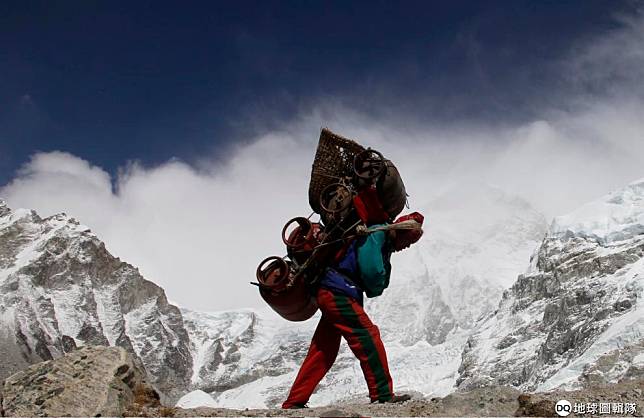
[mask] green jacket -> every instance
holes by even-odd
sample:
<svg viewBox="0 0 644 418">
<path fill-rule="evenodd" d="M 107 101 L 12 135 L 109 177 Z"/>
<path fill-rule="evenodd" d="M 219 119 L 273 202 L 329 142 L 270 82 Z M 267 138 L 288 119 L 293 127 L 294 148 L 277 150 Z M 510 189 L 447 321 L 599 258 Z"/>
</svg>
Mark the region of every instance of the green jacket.
<svg viewBox="0 0 644 418">
<path fill-rule="evenodd" d="M 360 274 L 360 278 L 364 287 L 365 293 L 369 298 L 379 296 L 389 284 L 391 271 L 391 266 L 390 259 L 392 250 L 384 231 L 377 231 L 366 236 L 359 238 L 356 246 L 357 262 Z"/>
</svg>

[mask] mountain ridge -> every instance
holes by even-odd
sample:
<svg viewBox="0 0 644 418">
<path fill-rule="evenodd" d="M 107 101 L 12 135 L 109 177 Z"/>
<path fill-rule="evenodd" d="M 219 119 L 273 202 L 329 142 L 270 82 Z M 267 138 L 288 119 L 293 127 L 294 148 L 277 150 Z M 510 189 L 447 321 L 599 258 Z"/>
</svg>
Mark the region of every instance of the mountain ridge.
<svg viewBox="0 0 644 418">
<path fill-rule="evenodd" d="M 638 337 L 644 240 L 638 225 L 644 224 L 639 211 L 644 184 L 640 181 L 567 215 L 555 218 L 547 229 L 544 218 L 525 201 L 498 191 L 477 190 L 469 204 L 460 201 L 469 194 L 462 190 L 442 202 L 459 201 L 459 209 L 431 209 L 425 238 L 410 250 L 393 256 L 394 270 L 390 287 L 382 298 L 366 301 L 366 310 L 381 329 L 397 391 L 419 392 L 431 397 L 488 385 L 508 384 L 524 390 L 541 390 L 563 386 L 570 388 L 640 376 L 643 341 Z M 151 381 L 172 401 L 193 390 L 206 391 L 217 405 L 230 408 L 269 407 L 280 405 L 308 348 L 316 319 L 301 323 L 287 322 L 265 308 L 201 313 L 169 304 L 164 290 L 142 277 L 136 268 L 111 255 L 89 229 L 63 213 L 42 219 L 35 212 L 20 209 L 13 212 L 0 200 L 0 352 L 9 360 L 3 373 L 74 350 L 77 345 L 97 344 L 121 346 L 137 356 L 152 377 Z M 367 396 L 363 380 L 355 358 L 344 345 L 335 364 L 310 401 L 314 405 Z M 595 219 L 617 210 L 608 227 Z M 630 316 L 634 321 L 616 331 L 617 320 L 626 321 Z M 605 334 L 612 325 L 615 336 Z M 631 330 L 629 339 L 619 333 Z"/>
<path fill-rule="evenodd" d="M 554 219 L 548 233 L 531 258 L 530 266 L 504 294 L 496 312 L 478 323 L 464 350 L 458 386 L 468 388 L 491 384 L 508 384 L 526 390 L 545 390 L 559 387 L 578 388 L 591 381 L 610 383 L 628 374 L 639 375 L 643 370 L 634 360 L 641 354 L 644 341 L 644 307 L 641 302 L 644 291 L 644 179 L 587 204 L 568 214 Z M 616 350 L 611 361 L 606 356 L 610 350 Z M 602 356 L 604 365 L 597 365 Z"/>
<path fill-rule="evenodd" d="M 0 370 L 4 376 L 27 364 L 58 357 L 80 345 L 114 345 L 123 347 L 142 361 L 154 377 L 154 382 L 164 394 L 176 399 L 179 394 L 175 388 L 186 387 L 186 370 L 192 367 L 179 310 L 168 302 L 164 290 L 142 277 L 136 268 L 111 255 L 100 240 L 85 226 L 62 213 L 42 219 L 33 211 L 19 209 L 13 212 L 3 203 L 0 208 L 0 309 L 3 349 L 13 361 Z"/>
</svg>

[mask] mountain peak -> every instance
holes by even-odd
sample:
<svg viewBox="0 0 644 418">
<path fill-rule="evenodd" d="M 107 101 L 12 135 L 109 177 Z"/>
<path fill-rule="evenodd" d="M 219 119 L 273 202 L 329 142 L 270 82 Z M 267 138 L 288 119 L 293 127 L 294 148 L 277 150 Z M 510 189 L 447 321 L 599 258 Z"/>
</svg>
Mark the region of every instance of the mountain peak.
<svg viewBox="0 0 644 418">
<path fill-rule="evenodd" d="M 129 351 L 144 364 L 145 368 L 153 373 L 155 385 L 169 397 L 177 397 L 188 386 L 192 365 L 189 340 L 179 309 L 168 303 L 163 289 L 142 277 L 137 269 L 110 254 L 100 239 L 77 221 L 62 212 L 42 219 L 35 211 L 25 209 L 9 210 L 4 201 L 0 207 L 0 309 L 0 334 L 8 336 L 0 342 L 0 348 L 9 360 L 0 365 L 0 380 L 32 363 L 59 357 L 80 345 L 106 345 L 119 346 Z"/>
<path fill-rule="evenodd" d="M 628 187 L 635 187 L 644 188 L 644 177 L 643 177 L 629 184 Z"/>
<path fill-rule="evenodd" d="M 567 238 L 576 237 L 593 239 L 601 244 L 609 244 L 614 242 L 627 240 L 644 233 L 644 178 L 630 184 L 619 190 L 610 193 L 597 200 L 591 202 L 566 215 L 557 217 L 553 220 L 550 230 L 550 235 L 554 237 Z"/>
</svg>

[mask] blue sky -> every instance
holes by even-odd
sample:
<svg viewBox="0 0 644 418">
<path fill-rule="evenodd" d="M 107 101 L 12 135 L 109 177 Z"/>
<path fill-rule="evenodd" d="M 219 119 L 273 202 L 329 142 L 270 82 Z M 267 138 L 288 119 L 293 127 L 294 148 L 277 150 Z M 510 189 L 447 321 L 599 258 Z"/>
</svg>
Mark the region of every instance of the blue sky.
<svg viewBox="0 0 644 418">
<path fill-rule="evenodd" d="M 58 150 L 72 153 L 112 172 L 131 159 L 151 166 L 175 157 L 190 162 L 207 152 L 215 158 L 236 143 L 277 128 L 323 100 L 338 102 L 353 110 L 376 118 L 394 114 L 400 119 L 458 124 L 471 119 L 505 123 L 532 119 L 559 98 L 540 92 L 576 88 L 558 77 L 558 60 L 581 40 L 615 28 L 615 15 L 631 12 L 634 3 L 617 1 L 513 1 L 327 2 L 298 1 L 266 2 L 231 1 L 173 2 L 160 1 L 100 2 L 7 1 L 0 4 L 0 185 L 7 183 L 34 152 Z"/>
</svg>

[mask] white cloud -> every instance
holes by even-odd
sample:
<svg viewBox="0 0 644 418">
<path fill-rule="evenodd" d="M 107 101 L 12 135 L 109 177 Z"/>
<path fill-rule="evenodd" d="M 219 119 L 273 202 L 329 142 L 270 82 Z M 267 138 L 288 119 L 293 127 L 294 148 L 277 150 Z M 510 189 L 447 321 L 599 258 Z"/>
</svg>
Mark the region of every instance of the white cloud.
<svg viewBox="0 0 644 418">
<path fill-rule="evenodd" d="M 170 298 L 183 306 L 212 310 L 251 305 L 260 306 L 256 288 L 248 284 L 254 277 L 254 270 L 261 259 L 269 255 L 284 253 L 279 235 L 283 222 L 290 217 L 311 213 L 306 201 L 307 171 L 311 162 L 293 152 L 284 153 L 282 146 L 293 142 L 288 136 L 267 136 L 237 153 L 228 165 L 215 173 L 198 172 L 185 163 L 174 161 L 148 169 L 133 163 L 123 170 L 116 181 L 115 194 L 108 173 L 75 156 L 60 152 L 36 154 L 20 171 L 17 177 L 0 192 L 13 207 L 33 208 L 46 215 L 64 211 L 90 226 L 105 242 L 112 253 L 133 264 L 139 266 L 144 276 L 165 288 Z"/>
</svg>

